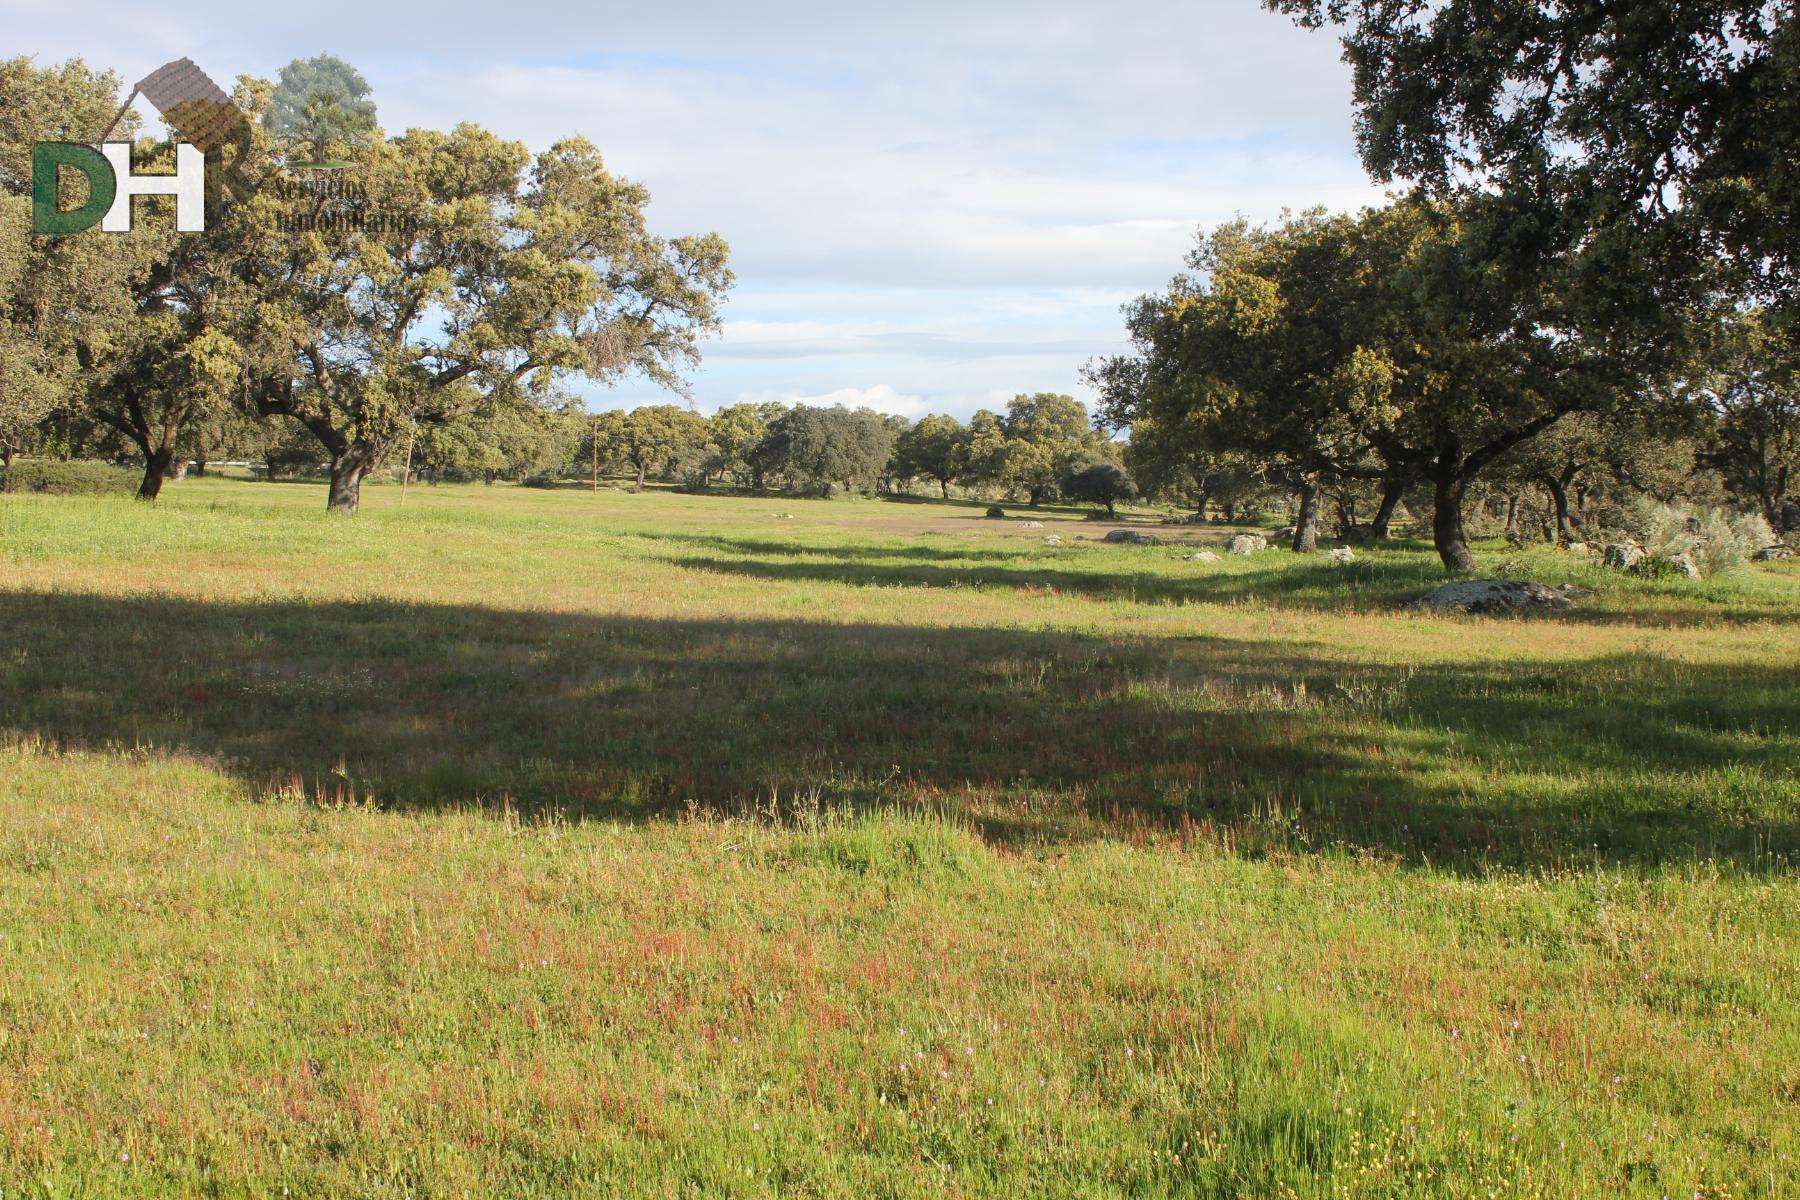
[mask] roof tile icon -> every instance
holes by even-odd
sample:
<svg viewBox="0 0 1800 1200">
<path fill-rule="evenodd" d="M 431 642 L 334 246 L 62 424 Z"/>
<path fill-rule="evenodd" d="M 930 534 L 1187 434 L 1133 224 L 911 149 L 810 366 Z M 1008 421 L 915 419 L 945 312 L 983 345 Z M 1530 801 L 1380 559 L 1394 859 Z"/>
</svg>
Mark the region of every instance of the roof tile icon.
<svg viewBox="0 0 1800 1200">
<path fill-rule="evenodd" d="M 138 82 L 134 90 L 150 102 L 181 137 L 204 152 L 213 150 L 230 141 L 246 123 L 244 115 L 225 92 L 189 59 L 183 58 L 161 66 Z"/>
</svg>

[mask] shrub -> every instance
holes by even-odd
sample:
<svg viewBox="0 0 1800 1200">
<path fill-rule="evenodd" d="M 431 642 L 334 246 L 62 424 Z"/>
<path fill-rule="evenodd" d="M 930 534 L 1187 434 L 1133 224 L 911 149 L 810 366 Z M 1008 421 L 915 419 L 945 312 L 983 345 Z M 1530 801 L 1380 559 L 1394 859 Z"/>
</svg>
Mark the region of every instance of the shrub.
<svg viewBox="0 0 1800 1200">
<path fill-rule="evenodd" d="M 1624 524 L 1654 562 L 1671 563 L 1686 554 L 1703 575 L 1709 576 L 1741 568 L 1758 551 L 1777 539 L 1761 514 L 1734 514 L 1722 508 L 1711 507 L 1699 510 L 1642 500 L 1628 512 Z"/>
<path fill-rule="evenodd" d="M 64 495 L 134 494 L 142 481 L 142 472 L 91 461 L 21 460 L 16 460 L 10 469 L 0 470 L 0 492 L 33 492 Z"/>
<path fill-rule="evenodd" d="M 987 518 L 998 519 L 1004 519 L 1007 515 L 1003 507 L 999 505 L 990 505 L 987 509 L 985 514 Z"/>
</svg>

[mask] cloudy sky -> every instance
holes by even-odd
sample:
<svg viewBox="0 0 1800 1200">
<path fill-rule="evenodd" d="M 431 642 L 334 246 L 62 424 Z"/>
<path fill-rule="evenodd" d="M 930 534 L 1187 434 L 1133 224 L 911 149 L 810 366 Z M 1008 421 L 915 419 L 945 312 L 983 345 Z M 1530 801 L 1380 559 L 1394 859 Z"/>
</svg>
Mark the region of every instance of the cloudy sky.
<svg viewBox="0 0 1800 1200">
<path fill-rule="evenodd" d="M 1 0 L 10 52 L 35 52 L 47 63 L 77 54 L 130 80 L 186 55 L 224 85 L 241 72 L 271 76 L 288 60 L 329 50 L 363 71 L 387 129 L 473 120 L 538 148 L 575 131 L 600 145 L 612 169 L 650 187 L 652 227 L 669 234 L 716 230 L 728 237 L 739 282 L 691 389 L 702 412 L 742 399 L 841 400 L 914 416 L 943 410 L 963 416 L 1022 391 L 1084 392 L 1079 365 L 1121 347 L 1119 305 L 1173 274 L 1199 226 L 1321 204 L 1347 209 L 1378 198 L 1353 153 L 1347 75 L 1330 34 L 1304 32 L 1250 0 L 1149 0 L 1124 10 L 1088 3 L 751 4 L 701 0 L 679 5 L 511 3 L 466 17 L 441 4 L 190 5 Z M 631 385 L 591 396 L 598 407 L 657 401 L 655 389 Z"/>
</svg>

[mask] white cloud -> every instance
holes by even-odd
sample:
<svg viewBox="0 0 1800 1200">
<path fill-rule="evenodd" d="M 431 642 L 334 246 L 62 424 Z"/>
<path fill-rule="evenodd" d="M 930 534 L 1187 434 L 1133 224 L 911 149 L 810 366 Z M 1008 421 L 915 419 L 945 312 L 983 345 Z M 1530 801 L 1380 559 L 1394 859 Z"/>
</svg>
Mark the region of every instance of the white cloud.
<svg viewBox="0 0 1800 1200">
<path fill-rule="evenodd" d="M 793 392 L 769 391 L 747 391 L 739 393 L 733 403 L 759 403 L 778 402 L 791 406 L 800 404 L 817 407 L 841 406 L 852 409 L 866 407 L 882 412 L 915 418 L 926 414 L 929 405 L 923 397 L 898 393 L 891 385 L 883 383 L 865 387 L 844 387 L 822 394 L 810 395 Z"/>
<path fill-rule="evenodd" d="M 1079 364 L 1121 346 L 1120 303 L 1161 284 L 1178 268 L 1197 226 L 1321 204 L 1344 209 L 1375 199 L 1351 145 L 1348 74 L 1332 37 L 1300 30 L 1249 0 L 1154 0 L 1126 9 L 1061 0 L 861 6 L 805 0 L 758 6 L 703 0 L 678 6 L 601 6 L 521 0 L 496 19 L 446 19 L 442 6 L 317 0 L 301 9 L 247 9 L 215 0 L 187 4 L 179 21 L 119 0 L 55 9 L 35 2 L 9 11 L 9 41 L 53 61 L 76 52 L 133 80 L 171 58 L 188 55 L 223 83 L 241 71 L 270 76 L 288 59 L 329 49 L 364 71 L 389 129 L 473 120 L 539 148 L 577 130 L 601 146 L 611 167 L 652 189 L 652 226 L 672 234 L 717 229 L 731 242 L 740 288 L 692 386 L 697 404 L 708 409 L 742 394 L 893 396 L 888 402 L 967 412 L 1021 390 L 1081 391 Z M 635 383 L 592 399 L 606 405 L 668 398 Z"/>
</svg>

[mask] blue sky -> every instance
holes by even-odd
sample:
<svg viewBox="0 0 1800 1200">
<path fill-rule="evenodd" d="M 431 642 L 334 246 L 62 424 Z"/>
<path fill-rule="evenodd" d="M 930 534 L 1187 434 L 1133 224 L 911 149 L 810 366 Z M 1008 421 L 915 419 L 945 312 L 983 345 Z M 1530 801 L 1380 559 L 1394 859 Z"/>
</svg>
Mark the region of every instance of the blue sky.
<svg viewBox="0 0 1800 1200">
<path fill-rule="evenodd" d="M 611 168 L 650 187 L 652 227 L 669 234 L 718 230 L 730 241 L 739 282 L 691 389 L 702 412 L 742 399 L 834 400 L 912 415 L 999 406 L 1014 392 L 1049 390 L 1082 394 L 1080 364 L 1121 347 L 1120 305 L 1171 276 L 1199 228 L 1243 214 L 1257 220 L 1317 204 L 1346 209 L 1379 199 L 1353 153 L 1348 74 L 1330 34 L 1304 32 L 1250 0 L 1148 1 L 1126 10 L 1076 3 L 749 4 L 697 0 L 680 6 L 515 3 L 464 16 L 439 4 L 366 5 L 331 0 L 267 9 L 218 2 L 180 5 L 2 0 L 11 47 L 53 62 L 75 54 L 133 81 L 169 59 L 188 56 L 223 84 L 242 72 L 271 76 L 289 59 L 329 50 L 355 64 L 371 82 L 383 124 L 391 130 L 472 120 L 538 148 L 575 131 L 599 144 Z M 661 401 L 656 389 L 630 383 L 590 395 L 597 407 Z"/>
</svg>

